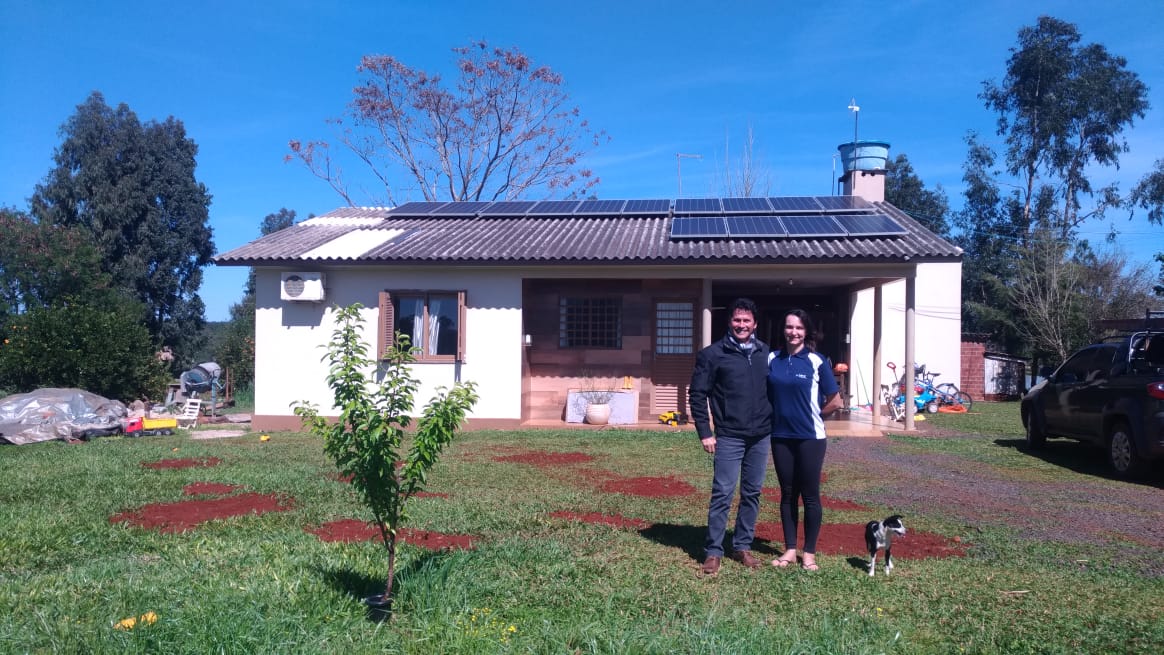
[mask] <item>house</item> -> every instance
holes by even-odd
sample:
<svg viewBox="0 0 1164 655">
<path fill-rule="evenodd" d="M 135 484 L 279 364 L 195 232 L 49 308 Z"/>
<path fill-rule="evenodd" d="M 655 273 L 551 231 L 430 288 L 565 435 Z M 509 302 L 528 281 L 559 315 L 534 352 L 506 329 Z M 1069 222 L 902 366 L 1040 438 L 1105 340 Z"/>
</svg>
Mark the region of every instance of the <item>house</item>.
<svg viewBox="0 0 1164 655">
<path fill-rule="evenodd" d="M 361 303 L 370 352 L 382 351 L 396 330 L 410 335 L 420 354 L 414 370 L 422 385 L 417 401 L 423 404 L 437 387 L 468 379 L 479 383 L 480 399 L 469 419 L 471 427 L 511 428 L 527 423 L 566 420 L 572 391 L 594 383 L 614 389 L 631 421 L 650 421 L 666 410 L 686 411 L 686 391 L 697 349 L 720 337 L 728 322 L 723 308 L 736 296 L 750 296 L 762 308 L 757 334 L 771 343 L 780 337 L 782 311 L 798 306 L 809 311 L 823 330 L 817 348 L 850 368 L 839 377 L 850 406 L 870 404 L 879 413 L 879 385 L 892 381 L 886 362 L 923 361 L 945 381 L 959 382 L 961 249 L 941 239 L 884 200 L 886 143 L 877 158 L 847 156 L 841 196 L 764 198 L 410 203 L 394 208 L 340 208 L 215 257 L 217 265 L 256 268 L 255 428 L 265 430 L 299 428 L 290 405 L 304 399 L 325 408 L 332 406 L 323 347 L 333 332 L 333 307 Z M 912 377 L 911 366 L 896 369 Z"/>
</svg>

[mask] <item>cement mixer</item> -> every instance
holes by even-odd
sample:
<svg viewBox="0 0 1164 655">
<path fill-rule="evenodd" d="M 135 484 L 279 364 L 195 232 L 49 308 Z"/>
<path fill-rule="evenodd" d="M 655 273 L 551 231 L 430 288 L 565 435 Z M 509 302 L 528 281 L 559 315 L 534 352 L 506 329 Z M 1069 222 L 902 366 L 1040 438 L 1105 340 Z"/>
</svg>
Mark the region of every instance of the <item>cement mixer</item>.
<svg viewBox="0 0 1164 655">
<path fill-rule="evenodd" d="M 225 386 L 222 380 L 222 369 L 216 362 L 205 362 L 181 374 L 179 378 L 179 390 L 183 398 L 198 398 L 200 394 L 209 392 L 211 397 L 210 408 L 217 408 L 219 398 L 225 390 Z"/>
</svg>

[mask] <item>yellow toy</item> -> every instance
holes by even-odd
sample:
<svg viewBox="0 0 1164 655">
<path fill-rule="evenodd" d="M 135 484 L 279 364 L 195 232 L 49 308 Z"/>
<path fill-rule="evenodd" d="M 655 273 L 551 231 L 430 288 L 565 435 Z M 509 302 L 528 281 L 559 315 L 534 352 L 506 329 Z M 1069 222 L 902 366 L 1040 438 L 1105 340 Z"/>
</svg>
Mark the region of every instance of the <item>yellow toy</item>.
<svg viewBox="0 0 1164 655">
<path fill-rule="evenodd" d="M 658 418 L 661 423 L 668 425 L 675 426 L 687 424 L 688 418 L 686 414 L 676 411 L 670 411 L 660 414 Z"/>
</svg>

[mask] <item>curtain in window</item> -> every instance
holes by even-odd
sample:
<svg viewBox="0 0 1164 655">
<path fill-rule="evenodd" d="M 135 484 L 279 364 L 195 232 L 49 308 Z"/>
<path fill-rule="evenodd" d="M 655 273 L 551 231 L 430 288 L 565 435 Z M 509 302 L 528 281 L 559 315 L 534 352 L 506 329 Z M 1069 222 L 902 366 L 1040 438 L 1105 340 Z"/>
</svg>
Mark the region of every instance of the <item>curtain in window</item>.
<svg viewBox="0 0 1164 655">
<path fill-rule="evenodd" d="M 424 331 L 424 299 L 420 297 L 401 298 L 402 328 L 407 327 L 412 347 L 421 347 L 423 343 Z"/>
<path fill-rule="evenodd" d="M 435 297 L 430 298 L 428 321 L 428 338 L 426 342 L 426 354 L 430 355 L 434 355 L 438 354 L 438 350 L 440 337 L 440 319 L 447 309 L 447 300 Z"/>
</svg>

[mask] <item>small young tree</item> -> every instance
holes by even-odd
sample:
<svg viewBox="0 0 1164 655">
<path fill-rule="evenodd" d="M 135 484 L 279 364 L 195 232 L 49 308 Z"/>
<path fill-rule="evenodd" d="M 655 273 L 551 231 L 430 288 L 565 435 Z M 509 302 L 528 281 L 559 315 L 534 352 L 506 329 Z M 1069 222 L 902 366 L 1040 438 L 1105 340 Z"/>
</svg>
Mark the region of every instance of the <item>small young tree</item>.
<svg viewBox="0 0 1164 655">
<path fill-rule="evenodd" d="M 325 451 L 357 491 L 372 513 L 388 553 L 388 576 L 382 600 L 387 604 L 392 597 L 398 528 L 407 520 L 406 503 L 417 492 L 423 490 L 429 472 L 443 449 L 453 438 L 477 398 L 474 382 L 458 383 L 451 390 L 442 388 L 423 410 L 410 448 L 398 473 L 396 466 L 403 454 L 405 432 L 410 427 L 415 393 L 419 385 L 409 366 L 415 359 L 407 334 L 398 333 L 381 366 L 382 377 L 377 381 L 368 376 L 377 369 L 377 362 L 367 356 L 367 346 L 360 336 L 362 306 L 358 304 L 336 309 L 337 326 L 329 343 L 324 359 L 330 366 L 327 380 L 335 395 L 335 407 L 341 411 L 338 420 L 331 421 L 320 415 L 318 409 L 309 403 L 299 402 L 294 409 L 311 433 L 323 438 Z"/>
</svg>

